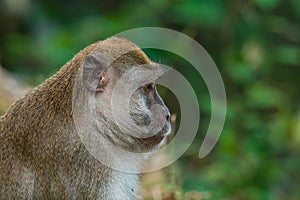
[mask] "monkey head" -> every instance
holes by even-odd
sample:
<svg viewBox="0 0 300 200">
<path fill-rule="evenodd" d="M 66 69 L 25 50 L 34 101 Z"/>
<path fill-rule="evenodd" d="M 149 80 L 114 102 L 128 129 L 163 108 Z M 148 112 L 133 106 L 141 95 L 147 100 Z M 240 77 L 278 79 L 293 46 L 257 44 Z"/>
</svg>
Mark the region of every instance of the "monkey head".
<svg viewBox="0 0 300 200">
<path fill-rule="evenodd" d="M 163 74 L 163 70 L 159 64 L 154 63 L 134 44 L 124 39 L 112 37 L 106 40 L 98 42 L 97 46 L 88 54 L 82 64 L 82 74 L 83 86 L 86 90 L 85 94 L 90 100 L 85 100 L 87 107 L 87 112 L 91 112 L 95 113 L 90 121 L 92 127 L 96 127 L 97 134 L 100 134 L 113 144 L 126 150 L 138 152 L 150 151 L 163 145 L 166 137 L 170 131 L 170 114 L 168 109 L 159 95 L 156 88 L 155 80 Z M 94 104 L 96 105 L 91 109 L 89 105 Z M 90 99 L 94 99 L 92 104 Z"/>
</svg>

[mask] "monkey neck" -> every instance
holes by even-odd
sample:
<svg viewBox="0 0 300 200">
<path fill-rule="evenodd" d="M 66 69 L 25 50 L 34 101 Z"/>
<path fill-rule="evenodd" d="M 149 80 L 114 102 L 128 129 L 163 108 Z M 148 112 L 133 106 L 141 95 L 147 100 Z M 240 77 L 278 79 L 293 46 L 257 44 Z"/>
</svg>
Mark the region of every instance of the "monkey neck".
<svg viewBox="0 0 300 200">
<path fill-rule="evenodd" d="M 35 88 L 24 97 L 15 102 L 0 119 L 0 139 L 6 139 L 11 141 L 12 145 L 16 147 L 16 151 L 21 152 L 21 159 L 26 156 L 22 155 L 35 156 L 34 154 L 47 155 L 47 148 L 61 148 L 56 145 L 61 145 L 63 150 L 63 145 L 73 144 L 68 140 L 79 137 L 74 136 L 74 124 L 72 118 L 72 97 L 74 81 L 83 60 L 90 51 L 94 48 L 95 44 L 92 44 L 77 54 L 68 62 L 55 74 L 44 82 Z M 67 154 L 73 152 L 65 152 Z M 56 141 L 62 141 L 59 143 Z"/>
</svg>

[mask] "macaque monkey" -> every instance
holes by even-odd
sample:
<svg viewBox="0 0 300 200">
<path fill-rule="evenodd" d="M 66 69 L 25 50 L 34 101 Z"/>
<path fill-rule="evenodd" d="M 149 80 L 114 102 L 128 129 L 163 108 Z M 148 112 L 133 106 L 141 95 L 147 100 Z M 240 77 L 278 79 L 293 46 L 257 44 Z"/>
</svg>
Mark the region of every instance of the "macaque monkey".
<svg viewBox="0 0 300 200">
<path fill-rule="evenodd" d="M 151 121 L 151 106 L 160 104 L 164 116 L 163 125 L 159 132 L 149 137 L 137 137 L 120 129 L 113 119 L 110 103 L 113 89 L 119 78 L 133 66 L 145 67 L 151 70 L 158 69 L 159 65 L 154 63 L 134 44 L 122 38 L 112 37 L 105 40 L 94 43 L 79 52 L 56 73 L 31 91 L 24 97 L 15 102 L 0 119 L 0 199 L 90 199 L 113 200 L 129 200 L 138 198 L 136 193 L 138 188 L 138 174 L 122 172 L 105 165 L 89 152 L 79 136 L 78 131 L 74 123 L 73 97 L 77 95 L 76 90 L 84 91 L 85 97 L 95 96 L 95 111 L 96 115 L 85 120 L 91 123 L 91 127 L 96 127 L 97 133 L 117 147 L 134 152 L 147 152 L 162 146 L 170 130 L 170 113 L 157 92 L 154 81 L 137 88 L 130 98 L 129 113 L 132 120 L 137 126 L 147 126 Z M 133 82 L 139 77 L 132 77 Z"/>
</svg>

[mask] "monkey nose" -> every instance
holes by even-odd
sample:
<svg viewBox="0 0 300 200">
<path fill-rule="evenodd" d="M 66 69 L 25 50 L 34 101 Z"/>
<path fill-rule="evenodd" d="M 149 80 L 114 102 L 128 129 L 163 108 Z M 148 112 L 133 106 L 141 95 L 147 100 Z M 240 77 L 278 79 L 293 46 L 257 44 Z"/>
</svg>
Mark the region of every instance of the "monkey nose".
<svg viewBox="0 0 300 200">
<path fill-rule="evenodd" d="M 166 120 L 169 121 L 170 121 L 170 115 L 168 113 L 166 116 Z"/>
</svg>

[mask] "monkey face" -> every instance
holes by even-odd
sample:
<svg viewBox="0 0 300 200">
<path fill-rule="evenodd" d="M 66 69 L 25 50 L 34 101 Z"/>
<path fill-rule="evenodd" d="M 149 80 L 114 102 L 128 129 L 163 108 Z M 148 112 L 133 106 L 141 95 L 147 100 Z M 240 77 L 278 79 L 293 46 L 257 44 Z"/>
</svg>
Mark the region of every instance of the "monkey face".
<svg viewBox="0 0 300 200">
<path fill-rule="evenodd" d="M 155 83 L 149 83 L 137 89 L 130 99 L 130 115 L 136 125 L 141 126 L 149 126 L 152 120 L 155 127 L 150 127 L 150 132 L 153 131 L 155 132 L 150 133 L 151 137 L 147 137 L 147 133 L 145 133 L 144 140 L 154 145 L 162 142 L 165 137 L 169 134 L 171 129 L 170 120 L 170 114 L 168 109 L 159 95 L 157 91 Z M 159 106 L 158 110 L 153 109 L 152 110 L 153 106 Z M 155 120 L 160 120 L 159 123 Z"/>
</svg>

